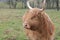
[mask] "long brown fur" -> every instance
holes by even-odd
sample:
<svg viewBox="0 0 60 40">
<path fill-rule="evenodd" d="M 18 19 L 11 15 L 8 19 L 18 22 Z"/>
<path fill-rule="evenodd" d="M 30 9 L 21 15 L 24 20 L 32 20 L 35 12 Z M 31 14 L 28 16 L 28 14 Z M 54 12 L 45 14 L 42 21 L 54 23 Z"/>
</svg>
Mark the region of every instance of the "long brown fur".
<svg viewBox="0 0 60 40">
<path fill-rule="evenodd" d="M 23 27 L 25 27 L 24 31 L 25 29 L 26 36 L 27 36 L 29 40 L 53 40 L 54 38 L 54 25 L 52 21 L 51 21 L 49 17 L 44 11 L 45 10 L 39 10 L 38 8 L 34 8 L 26 12 L 26 14 L 24 14 L 23 19 L 23 24 L 25 24 L 27 25 Z"/>
</svg>

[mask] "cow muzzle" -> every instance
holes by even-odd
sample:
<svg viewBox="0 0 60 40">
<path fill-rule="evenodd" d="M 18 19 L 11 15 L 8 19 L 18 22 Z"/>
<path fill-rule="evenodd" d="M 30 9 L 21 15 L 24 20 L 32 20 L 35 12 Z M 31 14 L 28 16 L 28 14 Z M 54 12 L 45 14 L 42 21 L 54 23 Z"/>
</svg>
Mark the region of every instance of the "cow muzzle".
<svg viewBox="0 0 60 40">
<path fill-rule="evenodd" d="M 24 28 L 29 29 L 30 29 L 30 25 L 26 22 L 24 23 L 23 24 Z"/>
</svg>

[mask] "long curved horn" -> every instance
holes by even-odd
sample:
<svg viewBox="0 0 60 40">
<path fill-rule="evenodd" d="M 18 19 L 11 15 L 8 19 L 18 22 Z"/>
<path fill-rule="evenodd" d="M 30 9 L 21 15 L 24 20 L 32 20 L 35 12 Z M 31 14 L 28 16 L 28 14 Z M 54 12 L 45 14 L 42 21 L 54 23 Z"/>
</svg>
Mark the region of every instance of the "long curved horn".
<svg viewBox="0 0 60 40">
<path fill-rule="evenodd" d="M 29 3 L 29 1 L 27 1 L 27 5 L 29 9 L 33 9 L 32 8 Z"/>
<path fill-rule="evenodd" d="M 46 0 L 44 0 L 42 3 L 42 8 L 44 11 L 45 8 Z"/>
</svg>

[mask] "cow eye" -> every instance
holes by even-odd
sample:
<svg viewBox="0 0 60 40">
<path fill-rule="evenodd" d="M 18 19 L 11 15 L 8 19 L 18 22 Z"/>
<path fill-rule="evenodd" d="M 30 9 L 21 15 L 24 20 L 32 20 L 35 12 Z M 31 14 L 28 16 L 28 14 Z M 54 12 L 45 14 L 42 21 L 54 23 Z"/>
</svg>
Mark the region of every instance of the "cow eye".
<svg viewBox="0 0 60 40">
<path fill-rule="evenodd" d="M 30 18 L 32 19 L 37 18 L 35 17 L 37 16 L 33 16 L 33 17 Z"/>
<path fill-rule="evenodd" d="M 36 17 L 34 16 L 32 17 L 30 18 L 33 19 Z"/>
</svg>

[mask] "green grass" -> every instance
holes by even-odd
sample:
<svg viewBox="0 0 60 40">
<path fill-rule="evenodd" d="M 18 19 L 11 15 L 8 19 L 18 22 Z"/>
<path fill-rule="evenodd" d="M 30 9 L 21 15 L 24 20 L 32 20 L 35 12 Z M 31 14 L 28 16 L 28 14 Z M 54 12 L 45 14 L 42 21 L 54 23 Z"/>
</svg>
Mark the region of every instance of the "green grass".
<svg viewBox="0 0 60 40">
<path fill-rule="evenodd" d="M 26 40 L 25 34 L 23 30 L 24 30 L 23 26 L 22 25 L 22 17 L 26 10 L 27 12 L 27 9 L 0 9 L 0 40 L 11 40 L 15 39 L 18 40 Z M 55 35 L 55 39 L 60 40 L 60 11 L 52 10 L 46 10 L 46 13 L 49 15 L 53 22 L 55 26 L 56 30 Z"/>
<path fill-rule="evenodd" d="M 22 21 L 21 18 L 23 14 L 25 11 L 24 9 L 18 10 L 20 9 L 0 9 L 0 40 L 9 40 L 10 37 L 11 40 L 14 39 L 13 38 L 17 40 L 24 40 L 25 38 L 22 25 Z M 11 39 L 11 38 L 12 38 L 12 39 Z"/>
</svg>

